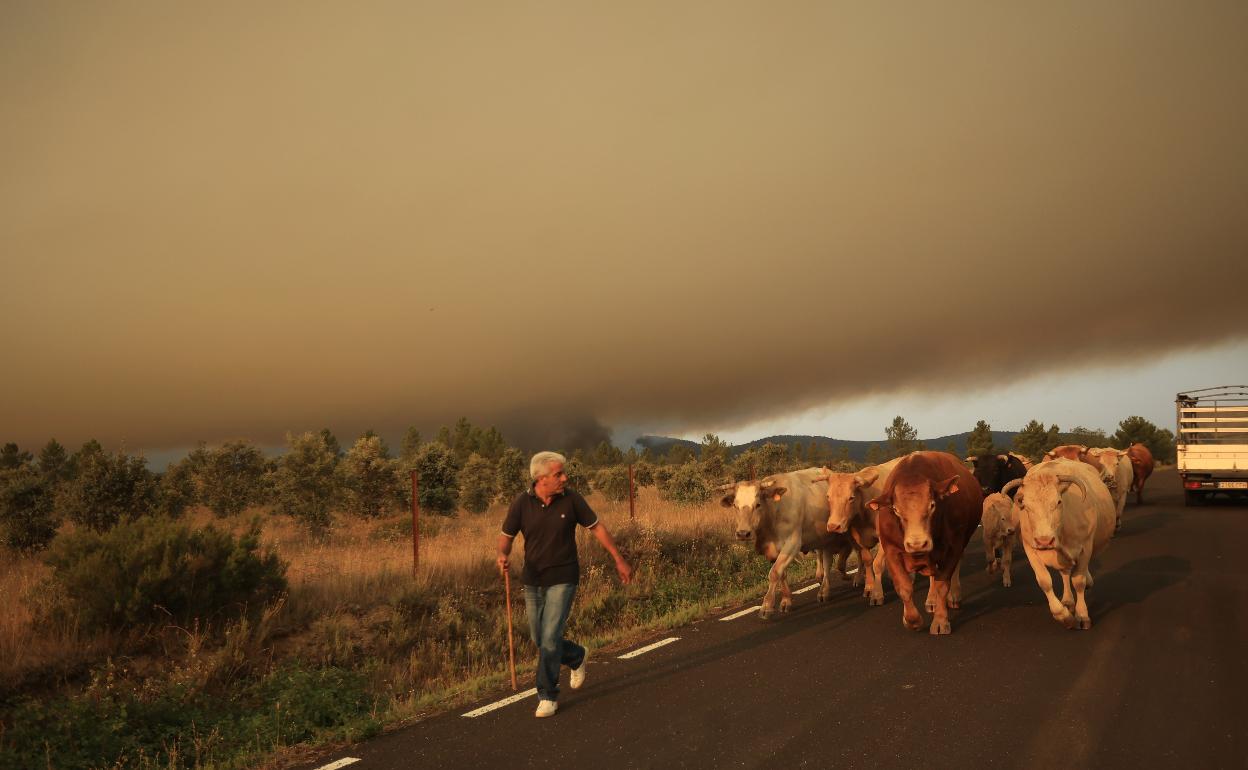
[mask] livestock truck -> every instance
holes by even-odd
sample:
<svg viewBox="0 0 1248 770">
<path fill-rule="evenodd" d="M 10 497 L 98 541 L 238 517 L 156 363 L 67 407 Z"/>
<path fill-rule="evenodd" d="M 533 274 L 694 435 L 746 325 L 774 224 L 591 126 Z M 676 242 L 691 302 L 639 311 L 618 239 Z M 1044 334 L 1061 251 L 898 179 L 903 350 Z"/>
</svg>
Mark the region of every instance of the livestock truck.
<svg viewBox="0 0 1248 770">
<path fill-rule="evenodd" d="M 1184 490 L 1186 505 L 1196 505 L 1219 493 L 1233 497 L 1248 496 L 1248 384 L 1191 390 L 1176 395 L 1176 424 L 1177 466 Z"/>
</svg>

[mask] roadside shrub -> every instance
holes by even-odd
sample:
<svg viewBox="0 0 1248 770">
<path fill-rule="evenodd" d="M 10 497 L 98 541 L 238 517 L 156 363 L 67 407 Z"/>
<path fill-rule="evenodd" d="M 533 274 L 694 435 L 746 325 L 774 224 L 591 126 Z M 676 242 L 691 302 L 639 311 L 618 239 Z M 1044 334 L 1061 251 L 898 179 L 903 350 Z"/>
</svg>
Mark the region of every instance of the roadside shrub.
<svg viewBox="0 0 1248 770">
<path fill-rule="evenodd" d="M 465 510 L 472 513 L 482 513 L 487 509 L 495 496 L 495 473 L 492 464 L 480 455 L 473 453 L 469 457 L 459 475 L 459 483 L 461 494 L 461 503 Z"/>
<path fill-rule="evenodd" d="M 238 538 L 212 527 L 197 529 L 160 517 L 146 517 L 118 525 L 104 534 L 84 530 L 57 539 L 43 557 L 53 571 L 51 578 L 64 600 L 48 610 L 77 618 L 85 629 L 118 629 L 129 625 L 173 621 L 182 623 L 216 614 L 235 615 L 246 606 L 259 607 L 286 588 L 285 565 L 274 552 L 259 553 L 260 523 L 254 520 L 249 531 Z"/>
<path fill-rule="evenodd" d="M 564 466 L 564 473 L 568 476 L 567 488 L 574 490 L 583 496 L 587 496 L 591 494 L 591 486 L 589 477 L 584 462 L 577 457 L 571 457 Z"/>
<path fill-rule="evenodd" d="M 665 485 L 660 487 L 660 494 L 665 500 L 684 505 L 695 505 L 707 502 L 710 497 L 710 488 L 707 483 L 700 464 L 692 461 L 674 468 L 670 477 Z"/>
<path fill-rule="evenodd" d="M 498 489 L 497 502 L 509 505 L 518 495 L 525 491 L 530 480 L 528 464 L 528 460 L 521 450 L 513 447 L 505 449 L 496 466 L 496 488 Z"/>
<path fill-rule="evenodd" d="M 651 463 L 641 460 L 634 463 L 634 481 L 635 487 L 650 486 L 655 485 L 654 467 Z"/>
<path fill-rule="evenodd" d="M 192 468 L 188 457 L 178 462 L 171 464 L 164 473 L 160 475 L 157 482 L 156 499 L 155 507 L 158 512 L 171 518 L 179 518 L 186 510 L 196 502 L 196 492 Z"/>
<path fill-rule="evenodd" d="M 46 476 L 35 472 L 27 465 L 16 469 L 0 471 L 0 537 L 5 545 L 15 550 L 29 552 L 43 549 L 54 538 L 59 523 L 53 512 L 52 501 L 52 481 Z"/>
<path fill-rule="evenodd" d="M 386 448 L 379 436 L 365 435 L 358 439 L 339 464 L 338 472 L 348 512 L 367 518 L 376 518 L 390 512 L 399 493 L 398 463 L 387 456 Z"/>
<path fill-rule="evenodd" d="M 142 456 L 131 456 L 122 451 L 110 454 L 97 449 L 84 447 L 84 451 L 77 456 L 77 476 L 61 485 L 55 499 L 55 508 L 78 525 L 98 531 L 107 530 L 121 521 L 140 517 L 152 512 L 156 505 L 156 483 Z"/>
<path fill-rule="evenodd" d="M 401 478 L 409 478 L 412 470 L 416 470 L 418 475 L 418 490 L 421 509 L 451 515 L 456 511 L 459 498 L 458 475 L 459 467 L 451 450 L 445 444 L 435 441 L 421 446 L 409 460 L 401 466 Z M 404 505 L 410 505 L 410 487 L 406 484 L 401 486 Z"/>
<path fill-rule="evenodd" d="M 282 456 L 271 478 L 276 510 L 295 519 L 314 534 L 325 533 L 331 521 L 330 511 L 339 490 L 335 470 L 338 461 L 334 451 L 322 433 L 306 432 L 300 435 L 286 434 L 288 451 Z"/>
<path fill-rule="evenodd" d="M 266 463 L 259 449 L 243 441 L 227 443 L 217 449 L 207 450 L 203 456 L 195 461 L 198 471 L 197 484 L 199 499 L 218 516 L 223 517 L 239 513 L 248 507 L 259 503 L 264 499 Z"/>
<path fill-rule="evenodd" d="M 629 476 L 628 467 L 623 465 L 617 465 L 602 469 L 596 474 L 595 486 L 608 501 L 620 501 L 627 500 L 629 496 Z"/>
</svg>

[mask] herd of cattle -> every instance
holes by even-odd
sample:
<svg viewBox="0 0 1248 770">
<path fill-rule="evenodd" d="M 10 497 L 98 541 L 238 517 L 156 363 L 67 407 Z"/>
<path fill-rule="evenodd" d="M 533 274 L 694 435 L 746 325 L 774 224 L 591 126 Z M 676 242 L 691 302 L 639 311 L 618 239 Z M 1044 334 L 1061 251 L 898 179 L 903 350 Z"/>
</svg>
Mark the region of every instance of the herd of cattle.
<svg viewBox="0 0 1248 770">
<path fill-rule="evenodd" d="M 722 486 L 722 505 L 735 511 L 736 537 L 755 541 L 755 548 L 772 562 L 760 615 L 765 619 L 776 611 L 787 612 L 793 600 L 784 572 L 798 554 L 814 550 L 818 557 L 819 601 L 830 599 L 834 567 L 846 579 L 846 559 L 856 548 L 860 566 L 852 584 L 862 585 L 871 605 L 882 605 L 884 565 L 903 606 L 904 627 L 918 631 L 923 620 L 912 598 L 915 573 L 931 578 L 924 608 L 932 615 L 930 634 L 950 634 L 949 612 L 961 603 L 959 568 L 966 546 L 981 523 L 989 573 L 1002 572 L 1004 586 L 1010 586 L 1010 565 L 1015 544 L 1020 541 L 1054 618 L 1068 628 L 1091 628 L 1085 592 L 1093 584 L 1089 560 L 1103 549 L 1120 525 L 1128 491 L 1135 491 L 1137 504 L 1142 502 L 1143 484 L 1153 470 L 1153 457 L 1145 445 L 1135 444 L 1125 450 L 1070 445 L 1054 448 L 1036 465 L 1015 454 L 972 456 L 963 461 L 946 452 L 920 451 L 848 474 L 812 468 Z M 1056 597 L 1049 568 L 1062 574 L 1063 594 Z"/>
</svg>

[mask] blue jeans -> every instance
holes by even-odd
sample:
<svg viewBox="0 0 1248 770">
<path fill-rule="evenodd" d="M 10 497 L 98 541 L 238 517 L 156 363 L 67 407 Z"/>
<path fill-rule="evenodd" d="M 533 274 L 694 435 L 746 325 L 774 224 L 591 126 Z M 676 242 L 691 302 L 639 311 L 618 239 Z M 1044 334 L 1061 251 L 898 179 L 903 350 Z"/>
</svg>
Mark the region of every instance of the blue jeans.
<svg viewBox="0 0 1248 770">
<path fill-rule="evenodd" d="M 586 652 L 584 648 L 562 637 L 577 586 L 574 582 L 550 586 L 524 585 L 525 602 L 531 637 L 538 648 L 539 658 L 536 673 L 536 685 L 540 699 L 556 701 L 559 693 L 558 681 L 561 664 L 575 669 L 583 663 Z"/>
</svg>

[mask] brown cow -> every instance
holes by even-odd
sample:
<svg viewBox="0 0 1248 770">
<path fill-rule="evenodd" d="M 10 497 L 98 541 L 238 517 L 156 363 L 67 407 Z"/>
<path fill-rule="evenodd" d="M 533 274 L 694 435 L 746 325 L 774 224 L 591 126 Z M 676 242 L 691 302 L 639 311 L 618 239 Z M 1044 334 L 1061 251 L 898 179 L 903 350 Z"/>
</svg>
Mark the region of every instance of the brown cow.
<svg viewBox="0 0 1248 770">
<path fill-rule="evenodd" d="M 913 601 L 913 571 L 933 577 L 927 604 L 934 616 L 929 630 L 934 635 L 951 633 L 948 610 L 960 605 L 959 565 L 966 546 L 980 523 L 983 495 L 979 485 L 967 467 L 955 457 L 945 452 L 919 451 L 904 457 L 886 479 L 883 493 L 869 502 L 867 506 L 878 512 L 877 528 L 891 578 L 903 605 L 903 625 L 912 630 L 920 629 L 922 618 Z"/>
<path fill-rule="evenodd" d="M 1147 479 L 1154 470 L 1154 457 L 1146 445 L 1137 442 L 1132 444 L 1127 450 L 1127 454 L 1131 461 L 1133 473 L 1132 489 L 1136 492 L 1137 504 L 1142 504 L 1142 490 Z"/>
</svg>

